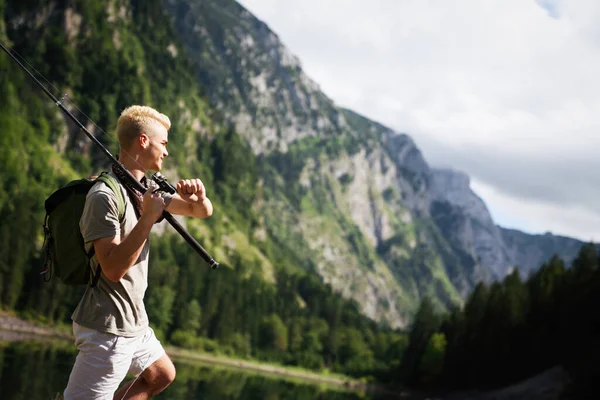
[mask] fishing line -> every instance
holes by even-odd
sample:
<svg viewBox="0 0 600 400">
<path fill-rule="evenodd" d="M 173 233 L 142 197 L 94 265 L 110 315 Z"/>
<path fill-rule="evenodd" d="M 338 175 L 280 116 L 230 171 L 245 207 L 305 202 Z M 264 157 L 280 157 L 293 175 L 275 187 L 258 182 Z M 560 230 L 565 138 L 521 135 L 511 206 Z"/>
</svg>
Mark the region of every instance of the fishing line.
<svg viewBox="0 0 600 400">
<path fill-rule="evenodd" d="M 0 43 L 3 45 L 18 57 L 20 61 L 27 65 L 31 69 L 54 90 L 54 93 L 58 93 L 56 97 L 62 99 L 59 101 L 62 105 L 67 103 L 82 116 L 83 116 L 86 122 L 91 122 L 96 129 L 106 137 L 114 144 L 119 145 L 119 142 L 101 128 L 79 108 L 76 105 L 68 96 L 68 94 L 63 92 L 57 88 L 40 72 L 13 48 L 9 46 L 0 38 Z M 146 173 L 147 171 L 124 149 L 119 146 L 119 151 L 130 158 L 138 167 Z"/>
<path fill-rule="evenodd" d="M 99 147 L 102 151 L 136 188 L 142 193 L 146 192 L 147 188 L 130 173 L 95 136 L 91 134 L 87 128 L 65 107 L 63 103 L 67 98 L 66 93 L 60 100 L 45 86 L 40 82 L 32 72 L 27 69 L 19 59 L 25 59 L 21 56 L 17 57 L 0 38 L 0 47 L 23 69 L 45 94 L 49 96 L 56 105 L 75 122 L 91 141 Z M 219 264 L 208 253 L 181 225 L 169 212 L 164 209 L 162 215 L 173 227 L 196 251 L 207 263 L 213 269 L 218 268 Z M 162 190 L 175 194 L 177 190 L 157 171 L 150 179 L 159 185 Z M 41 73 L 32 67 L 56 92 L 57 90 Z M 99 127 L 98 129 L 111 140 L 114 140 Z M 74 108 L 80 111 L 75 105 Z M 98 126 L 92 121 L 96 127 Z M 85 116 L 90 121 L 92 120 Z"/>
</svg>

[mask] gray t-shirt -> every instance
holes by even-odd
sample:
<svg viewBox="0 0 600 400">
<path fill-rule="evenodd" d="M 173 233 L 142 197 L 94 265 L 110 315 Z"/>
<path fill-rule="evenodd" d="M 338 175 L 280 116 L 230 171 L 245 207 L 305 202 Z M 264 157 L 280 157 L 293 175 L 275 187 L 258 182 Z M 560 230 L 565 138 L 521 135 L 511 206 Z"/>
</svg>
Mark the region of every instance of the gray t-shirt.
<svg viewBox="0 0 600 400">
<path fill-rule="evenodd" d="M 139 257 L 133 265 L 119 282 L 112 282 L 102 273 L 96 287 L 92 288 L 88 285 L 82 298 L 72 316 L 73 321 L 80 325 L 96 330 L 121 336 L 134 337 L 141 333 L 148 325 L 148 319 L 144 304 L 144 297 L 147 286 L 149 247 L 147 239 Z M 80 223 L 80 228 L 85 244 L 86 252 L 91 249 L 92 241 L 100 238 L 120 235 L 122 241 L 136 225 L 138 220 L 132 203 L 123 186 L 119 186 L 125 200 L 126 207 L 123 220 L 119 221 L 117 198 L 111 189 L 103 183 L 97 183 L 88 192 Z M 92 257 L 92 270 L 94 274 L 98 264 L 97 255 Z M 163 193 L 166 206 L 171 201 L 172 195 Z"/>
</svg>

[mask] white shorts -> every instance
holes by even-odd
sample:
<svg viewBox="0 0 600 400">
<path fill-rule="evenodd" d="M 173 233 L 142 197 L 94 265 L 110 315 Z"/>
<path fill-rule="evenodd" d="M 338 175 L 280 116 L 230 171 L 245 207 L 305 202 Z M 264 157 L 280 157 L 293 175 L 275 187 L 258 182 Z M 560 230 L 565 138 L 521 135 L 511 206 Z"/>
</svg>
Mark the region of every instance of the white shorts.
<svg viewBox="0 0 600 400">
<path fill-rule="evenodd" d="M 97 400 L 112 400 L 115 392 L 128 373 L 137 377 L 148 367 L 162 356 L 165 352 L 159 340 L 155 337 L 154 332 L 150 327 L 142 334 L 136 337 L 123 337 L 97 331 L 73 323 L 73 331 L 75 338 L 75 345 L 79 351 L 69 378 L 69 381 L 64 393 L 64 400 L 90 399 Z"/>
</svg>

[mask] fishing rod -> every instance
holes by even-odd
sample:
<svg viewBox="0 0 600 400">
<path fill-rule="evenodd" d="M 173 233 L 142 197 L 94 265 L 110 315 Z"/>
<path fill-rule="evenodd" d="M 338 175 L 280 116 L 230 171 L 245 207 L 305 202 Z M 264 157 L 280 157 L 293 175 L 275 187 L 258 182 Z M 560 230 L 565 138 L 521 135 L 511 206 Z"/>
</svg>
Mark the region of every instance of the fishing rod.
<svg viewBox="0 0 600 400">
<path fill-rule="evenodd" d="M 107 148 L 103 146 L 71 112 L 63 105 L 66 95 L 59 100 L 20 62 L 4 44 L 0 40 L 0 47 L 14 60 L 51 99 L 60 109 L 74 121 L 92 142 L 98 146 L 102 151 L 124 174 L 129 181 L 143 194 L 147 189 L 114 157 Z M 192 247 L 208 264 L 212 269 L 216 269 L 219 265 L 209 254 L 181 225 L 169 212 L 163 210 L 163 218 L 169 222 L 173 227 Z M 176 193 L 176 190 L 158 171 L 150 178 L 158 184 L 159 188 L 172 194 Z"/>
</svg>

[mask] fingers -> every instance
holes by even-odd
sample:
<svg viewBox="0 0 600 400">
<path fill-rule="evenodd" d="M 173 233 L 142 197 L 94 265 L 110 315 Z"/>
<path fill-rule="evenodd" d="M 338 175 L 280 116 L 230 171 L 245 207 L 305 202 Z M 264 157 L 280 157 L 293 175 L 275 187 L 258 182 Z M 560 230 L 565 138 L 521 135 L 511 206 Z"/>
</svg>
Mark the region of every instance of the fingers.
<svg viewBox="0 0 600 400">
<path fill-rule="evenodd" d="M 164 210 L 165 204 L 164 198 L 158 193 L 153 193 L 153 188 L 149 187 L 147 191 L 144 193 L 143 200 L 143 207 L 142 214 L 149 217 L 154 221 L 158 219 Z"/>
<path fill-rule="evenodd" d="M 155 189 L 151 188 L 148 188 L 144 194 L 143 196 L 145 201 L 163 202 L 164 204 L 164 200 L 160 193 L 154 193 Z"/>
<path fill-rule="evenodd" d="M 151 189 L 148 188 L 144 194 L 143 195 L 144 200 L 148 199 L 152 197 L 153 197 L 153 193 Z"/>
<path fill-rule="evenodd" d="M 164 200 L 163 196 L 159 193 L 153 193 L 152 192 L 151 197 L 156 203 L 163 203 L 164 205 Z"/>
<path fill-rule="evenodd" d="M 146 193 L 152 193 L 157 189 L 159 188 L 158 184 L 152 180 L 149 180 L 147 187 Z"/>
<path fill-rule="evenodd" d="M 176 187 L 178 192 L 181 194 L 191 194 L 204 193 L 204 185 L 200 179 L 188 179 L 184 180 L 181 180 L 178 182 Z"/>
<path fill-rule="evenodd" d="M 188 182 L 188 193 L 192 194 L 197 192 L 198 190 L 198 180 L 194 179 L 193 180 L 189 180 L 185 181 Z"/>
<path fill-rule="evenodd" d="M 177 191 L 182 194 L 192 194 L 193 192 L 191 188 L 191 183 L 189 179 L 187 180 L 182 180 L 178 182 L 177 187 Z"/>
</svg>

